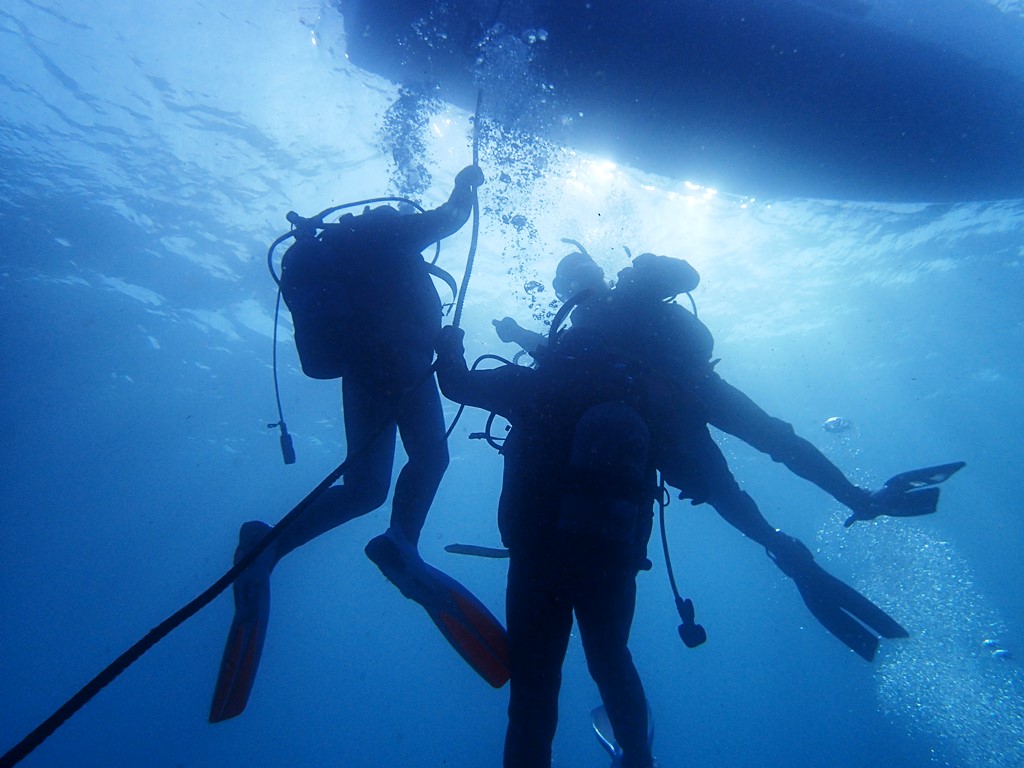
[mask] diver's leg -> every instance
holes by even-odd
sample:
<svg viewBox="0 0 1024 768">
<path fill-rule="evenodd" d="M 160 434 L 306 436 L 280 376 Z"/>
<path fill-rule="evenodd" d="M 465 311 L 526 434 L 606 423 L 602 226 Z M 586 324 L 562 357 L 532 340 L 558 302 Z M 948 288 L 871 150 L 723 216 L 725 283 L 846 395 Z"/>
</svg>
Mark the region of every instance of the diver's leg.
<svg viewBox="0 0 1024 768">
<path fill-rule="evenodd" d="M 245 706 L 255 679 L 269 618 L 271 573 L 277 561 L 289 552 L 332 528 L 383 505 L 389 490 L 396 434 L 392 409 L 370 382 L 353 377 L 343 381 L 343 398 L 348 452 L 353 462 L 344 478 L 344 484 L 327 489 L 299 516 L 291 521 L 276 540 L 234 582 L 235 614 L 223 658 L 210 714 L 211 723 L 238 715 Z M 249 521 L 241 527 L 235 563 L 246 555 L 268 535 L 270 527 L 259 521 Z"/>
<path fill-rule="evenodd" d="M 429 376 L 403 395 L 399 403 L 396 416 L 402 443 L 409 460 L 400 472 L 396 485 L 392 504 L 391 527 L 400 531 L 408 542 L 416 546 L 428 512 L 449 462 L 443 411 L 437 386 L 433 376 Z"/>
<path fill-rule="evenodd" d="M 904 637 L 908 633 L 897 622 L 859 593 L 830 574 L 815 562 L 813 555 L 803 543 L 774 528 L 766 521 L 753 499 L 739 488 L 720 451 L 715 447 L 715 452 L 705 451 L 702 470 L 708 481 L 708 501 L 725 520 L 766 549 L 770 558 L 786 575 L 793 579 L 807 607 L 825 628 L 866 660 L 872 660 L 878 647 L 878 637 L 852 618 L 850 614 L 887 637 Z"/>
<path fill-rule="evenodd" d="M 342 485 L 327 489 L 301 515 L 290 521 L 277 538 L 234 582 L 235 613 L 221 665 L 210 713 L 211 723 L 235 716 L 244 709 L 255 679 L 269 618 L 271 573 L 279 559 L 304 543 L 341 524 L 381 506 L 386 500 L 390 484 L 396 433 L 393 408 L 371 381 L 347 376 L 342 387 L 348 454 L 352 461 Z M 241 527 L 235 558 L 236 564 L 269 534 L 270 527 L 260 521 L 249 521 Z"/>
<path fill-rule="evenodd" d="M 395 417 L 396 405 L 377 382 L 369 378 L 351 375 L 342 380 L 343 408 L 348 457 L 352 462 L 339 485 L 332 486 L 319 496 L 301 516 L 290 524 L 277 541 L 276 555 L 279 559 L 301 545 L 344 523 L 377 509 L 385 503 L 390 488 L 396 436 Z"/>
<path fill-rule="evenodd" d="M 718 374 L 712 373 L 699 386 L 700 397 L 709 405 L 709 421 L 716 427 L 735 436 L 784 465 L 795 474 L 813 483 L 856 512 L 868 503 L 868 492 L 854 485 L 837 466 L 809 441 L 795 434 L 792 425 L 769 415 L 744 393 L 721 378 Z"/>
<path fill-rule="evenodd" d="M 591 675 L 598 687 L 617 741 L 623 752 L 622 768 L 651 768 L 653 761 L 648 736 L 648 711 L 643 686 L 628 648 L 628 639 L 635 608 L 636 592 L 636 576 L 624 570 L 590 567 L 580 580 L 574 598 L 580 635 Z"/>
<path fill-rule="evenodd" d="M 509 718 L 504 750 L 504 768 L 550 768 L 552 755 L 551 750 L 557 724 L 557 712 L 562 666 L 572 626 L 572 604 L 560 594 L 549 565 L 534 557 L 528 559 L 515 555 L 510 559 L 506 603 L 506 614 L 510 646 L 510 695 L 508 711 Z"/>
<path fill-rule="evenodd" d="M 768 523 L 752 498 L 741 489 L 732 473 L 722 452 L 706 428 L 691 432 L 688 439 L 687 453 L 693 458 L 703 487 L 704 498 L 696 500 L 709 502 L 725 521 L 762 546 L 767 546 L 774 541 L 777 535 L 776 529 Z M 682 489 L 685 497 L 686 490 Z"/>
</svg>

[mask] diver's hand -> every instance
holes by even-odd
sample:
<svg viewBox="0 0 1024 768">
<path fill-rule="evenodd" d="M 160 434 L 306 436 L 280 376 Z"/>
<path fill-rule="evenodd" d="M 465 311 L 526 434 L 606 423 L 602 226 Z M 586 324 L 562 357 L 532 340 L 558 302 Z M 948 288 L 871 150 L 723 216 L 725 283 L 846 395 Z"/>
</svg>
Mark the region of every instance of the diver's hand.
<svg viewBox="0 0 1024 768">
<path fill-rule="evenodd" d="M 849 527 L 857 521 L 870 521 L 880 516 L 907 517 L 929 514 L 936 511 L 939 494 L 939 488 L 930 487 L 906 490 L 901 490 L 885 486 L 873 492 L 864 491 L 864 498 L 854 505 L 849 505 L 853 512 L 844 522 L 844 527 Z"/>
<path fill-rule="evenodd" d="M 484 174 L 478 165 L 470 165 L 461 170 L 456 177 L 455 184 L 456 188 L 469 187 L 479 187 L 485 182 Z"/>
<path fill-rule="evenodd" d="M 881 515 L 886 514 L 884 500 L 877 492 L 873 493 L 857 487 L 858 497 L 851 502 L 847 502 L 847 506 L 851 509 L 852 513 L 843 523 L 844 527 L 849 527 L 856 521 L 870 521 Z"/>
<path fill-rule="evenodd" d="M 500 340 L 507 343 L 514 343 L 517 333 L 522 330 L 520 325 L 513 319 L 509 317 L 505 317 L 500 320 L 493 320 L 492 323 Z"/>
<path fill-rule="evenodd" d="M 852 513 L 843 523 L 844 527 L 849 527 L 858 520 L 870 520 L 883 513 L 873 498 L 872 492 L 854 485 L 850 494 L 840 499 L 844 505 L 848 507 Z"/>
<path fill-rule="evenodd" d="M 910 517 L 935 513 L 940 491 L 935 486 L 902 491 L 884 487 L 874 492 L 869 493 L 864 503 L 852 508 L 854 513 L 844 521 L 844 527 L 850 527 L 854 522 L 875 520 L 878 516 Z"/>
<path fill-rule="evenodd" d="M 454 325 L 449 325 L 442 328 L 435 340 L 435 350 L 439 359 L 449 360 L 454 359 L 460 359 L 464 357 L 465 351 L 463 340 L 465 335 L 464 330 Z"/>
<path fill-rule="evenodd" d="M 937 486 L 943 483 L 965 466 L 965 462 L 958 461 L 941 465 L 912 470 L 898 474 L 888 479 L 881 488 L 871 493 L 857 489 L 867 496 L 860 504 L 849 504 L 854 513 L 843 525 L 848 527 L 858 520 L 870 520 L 882 515 L 901 517 L 912 517 L 936 513 L 940 490 Z"/>
</svg>

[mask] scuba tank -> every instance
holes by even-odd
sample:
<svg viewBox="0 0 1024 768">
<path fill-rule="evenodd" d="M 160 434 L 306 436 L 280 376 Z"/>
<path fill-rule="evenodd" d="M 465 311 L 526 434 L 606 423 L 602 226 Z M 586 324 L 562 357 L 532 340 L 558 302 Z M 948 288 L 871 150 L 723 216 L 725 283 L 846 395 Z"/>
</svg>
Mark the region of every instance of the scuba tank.
<svg viewBox="0 0 1024 768">
<path fill-rule="evenodd" d="M 342 377 L 347 371 L 347 340 L 353 326 L 353 306 L 348 285 L 345 255 L 343 249 L 331 249 L 323 240 L 322 235 L 306 231 L 296 235 L 295 240 L 283 256 L 280 285 L 283 299 L 293 318 L 295 343 L 303 373 L 313 379 L 332 379 Z"/>
<path fill-rule="evenodd" d="M 651 502 L 648 465 L 650 444 L 650 435 L 647 425 L 635 408 L 623 402 L 610 401 L 588 407 L 575 425 L 568 467 L 568 481 L 560 500 L 558 527 L 561 532 L 602 544 L 609 544 L 633 551 L 643 507 Z"/>
</svg>

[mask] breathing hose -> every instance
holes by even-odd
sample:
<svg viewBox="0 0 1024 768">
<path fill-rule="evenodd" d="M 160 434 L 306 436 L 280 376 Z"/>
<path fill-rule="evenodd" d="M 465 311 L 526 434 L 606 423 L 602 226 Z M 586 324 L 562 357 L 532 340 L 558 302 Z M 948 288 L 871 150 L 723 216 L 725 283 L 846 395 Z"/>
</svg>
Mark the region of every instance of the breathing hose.
<svg viewBox="0 0 1024 768">
<path fill-rule="evenodd" d="M 457 300 L 453 320 L 453 326 L 460 327 L 462 313 L 469 282 L 472 272 L 478 242 L 480 218 L 478 192 L 474 187 L 473 194 L 472 223 L 472 233 L 466 268 Z M 473 165 L 478 165 L 479 157 L 480 114 L 483 91 L 478 89 L 476 105 L 473 121 L 473 138 L 472 147 Z"/>
<path fill-rule="evenodd" d="M 695 608 L 691 599 L 684 598 L 680 595 L 674 575 L 669 550 L 666 530 L 665 511 L 667 504 L 667 489 L 663 481 L 659 476 L 659 513 L 660 529 L 663 551 L 669 581 L 674 598 L 676 608 L 682 623 L 678 626 L 678 632 L 681 639 L 688 648 L 695 648 L 704 643 L 707 638 L 706 630 L 703 626 L 695 623 Z"/>
</svg>

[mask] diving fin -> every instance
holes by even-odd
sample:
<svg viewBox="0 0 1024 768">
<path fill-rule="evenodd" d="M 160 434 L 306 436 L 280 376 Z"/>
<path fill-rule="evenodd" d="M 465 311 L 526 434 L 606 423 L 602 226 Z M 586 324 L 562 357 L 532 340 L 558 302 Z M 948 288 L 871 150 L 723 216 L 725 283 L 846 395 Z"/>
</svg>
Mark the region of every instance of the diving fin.
<svg viewBox="0 0 1024 768">
<path fill-rule="evenodd" d="M 828 572 L 817 563 L 809 549 L 799 540 L 779 532 L 767 552 L 769 556 L 782 571 L 793 580 L 806 606 L 824 628 L 865 660 L 872 661 L 879 645 L 879 636 L 889 639 L 908 637 L 909 633 L 894 619 L 856 590 Z"/>
<path fill-rule="evenodd" d="M 365 548 L 366 555 L 401 592 L 405 597 L 420 604 L 448 642 L 483 679 L 496 689 L 501 687 L 509 680 L 509 644 L 506 630 L 487 608 L 467 589 L 457 581 L 441 571 L 425 563 L 418 554 L 415 548 L 390 530 L 386 533 L 372 539 Z"/>
<path fill-rule="evenodd" d="M 222 658 L 209 715 L 209 723 L 216 723 L 235 717 L 244 711 L 254 684 L 266 636 L 270 607 L 270 574 L 273 564 L 268 557 L 260 556 L 252 565 L 240 574 L 233 584 L 235 611 Z M 270 526 L 258 521 L 251 521 L 242 525 L 239 534 L 239 544 L 234 557 L 236 563 L 258 543 L 270 531 Z"/>
<path fill-rule="evenodd" d="M 867 504 L 863 508 L 855 510 L 853 514 L 844 521 L 844 527 L 850 527 L 854 522 L 870 520 L 882 515 L 901 517 L 917 516 L 934 513 L 937 509 L 940 490 L 934 486 L 943 483 L 965 466 L 965 462 L 954 462 L 947 464 L 913 470 L 898 474 L 888 479 L 880 489 L 870 494 Z"/>
<path fill-rule="evenodd" d="M 848 647 L 869 662 L 873 660 L 879 645 L 879 637 L 890 639 L 909 637 L 909 633 L 895 620 L 861 593 L 812 562 L 803 572 L 792 577 L 805 604 L 822 626 Z"/>
<path fill-rule="evenodd" d="M 900 493 L 943 483 L 965 466 L 965 462 L 960 461 L 932 467 L 911 470 L 894 476 L 885 482 L 883 489 L 895 493 Z"/>
<path fill-rule="evenodd" d="M 479 545 L 455 543 L 444 546 L 445 551 L 449 553 L 496 559 L 507 559 L 509 556 L 509 550 L 504 548 L 496 548 Z"/>
<path fill-rule="evenodd" d="M 591 716 L 593 729 L 599 742 L 612 759 L 611 768 L 620 767 L 623 753 L 615 738 L 608 714 L 604 704 L 592 709 Z M 649 702 L 647 701 L 648 745 L 653 748 L 654 732 L 654 722 Z"/>
</svg>

